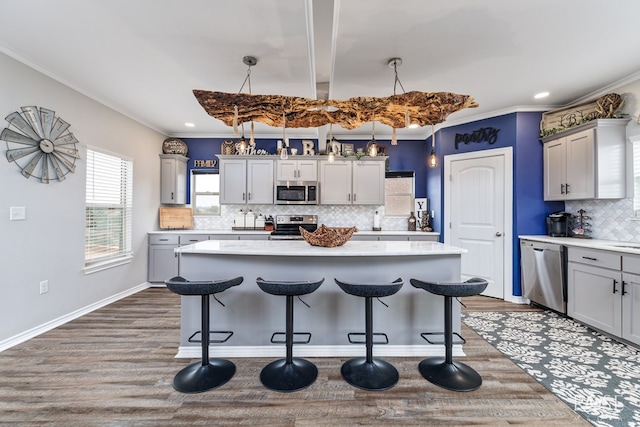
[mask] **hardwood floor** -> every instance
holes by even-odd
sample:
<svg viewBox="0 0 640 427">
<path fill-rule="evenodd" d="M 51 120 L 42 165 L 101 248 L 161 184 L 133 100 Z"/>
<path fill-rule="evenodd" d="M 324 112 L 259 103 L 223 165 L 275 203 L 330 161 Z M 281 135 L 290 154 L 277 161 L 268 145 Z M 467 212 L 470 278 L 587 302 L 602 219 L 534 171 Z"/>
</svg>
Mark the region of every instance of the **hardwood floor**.
<svg viewBox="0 0 640 427">
<path fill-rule="evenodd" d="M 120 426 L 205 425 L 315 426 L 320 425 L 492 425 L 590 425 L 567 406 L 464 325 L 462 333 L 467 340 L 465 361 L 482 375 L 484 382 L 479 390 L 467 393 L 452 392 L 436 387 L 422 378 L 417 369 L 420 358 L 387 358 L 400 372 L 399 384 L 386 392 L 368 392 L 353 388 L 342 380 L 339 370 L 344 358 L 312 358 L 319 368 L 319 377 L 312 386 L 299 392 L 284 394 L 266 390 L 259 381 L 259 371 L 272 359 L 260 358 L 231 359 L 237 364 L 237 372 L 230 382 L 215 390 L 195 395 L 177 393 L 171 386 L 172 377 L 190 361 L 175 358 L 179 337 L 179 298 L 163 288 L 151 288 L 91 313 L 8 350 L 0 353 L 0 425 Z M 463 298 L 468 310 L 496 310 L 533 309 L 483 297 Z"/>
</svg>

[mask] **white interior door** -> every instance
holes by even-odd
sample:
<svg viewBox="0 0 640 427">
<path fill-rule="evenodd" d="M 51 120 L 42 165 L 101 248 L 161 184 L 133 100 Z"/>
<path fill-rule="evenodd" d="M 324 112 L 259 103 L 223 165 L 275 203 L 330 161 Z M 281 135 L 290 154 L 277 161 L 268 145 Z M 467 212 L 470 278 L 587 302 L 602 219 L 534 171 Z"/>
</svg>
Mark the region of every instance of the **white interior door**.
<svg viewBox="0 0 640 427">
<path fill-rule="evenodd" d="M 504 299 L 506 294 L 511 296 L 511 208 L 511 175 L 511 149 L 488 150 L 445 157 L 445 200 L 445 242 L 469 250 L 462 257 L 462 280 L 473 277 L 481 277 L 489 283 L 483 295 Z"/>
</svg>

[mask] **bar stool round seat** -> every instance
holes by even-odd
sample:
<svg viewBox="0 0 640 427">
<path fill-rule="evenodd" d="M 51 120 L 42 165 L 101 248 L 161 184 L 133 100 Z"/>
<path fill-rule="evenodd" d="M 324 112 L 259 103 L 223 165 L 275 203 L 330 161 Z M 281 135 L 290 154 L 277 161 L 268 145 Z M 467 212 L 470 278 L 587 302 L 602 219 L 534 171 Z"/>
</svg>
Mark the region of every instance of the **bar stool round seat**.
<svg viewBox="0 0 640 427">
<path fill-rule="evenodd" d="M 306 359 L 293 357 L 293 344 L 308 343 L 311 337 L 311 333 L 294 333 L 293 326 L 293 307 L 294 297 L 312 293 L 323 283 L 324 279 L 316 281 L 268 281 L 258 276 L 256 281 L 261 290 L 271 295 L 286 296 L 286 322 L 285 341 L 274 341 L 275 336 L 282 333 L 273 333 L 271 343 L 286 343 L 286 357 L 272 362 L 263 368 L 260 375 L 260 380 L 266 388 L 281 392 L 294 392 L 310 386 L 317 379 L 318 369 L 314 364 Z M 305 341 L 293 341 L 296 334 L 305 335 L 309 338 Z"/>
<path fill-rule="evenodd" d="M 476 295 L 484 291 L 487 286 L 487 281 L 479 278 L 472 278 L 464 282 L 460 283 L 428 282 L 410 278 L 410 283 L 414 286 L 436 295 L 444 296 L 445 308 L 445 329 L 444 333 L 445 341 L 445 357 L 434 357 L 425 359 L 419 363 L 419 370 L 423 377 L 432 383 L 446 389 L 454 391 L 472 391 L 478 389 L 482 383 L 482 378 L 474 369 L 464 363 L 452 360 L 453 337 L 452 316 L 452 301 L 454 297 L 462 297 Z"/>
<path fill-rule="evenodd" d="M 209 359 L 210 329 L 209 323 L 210 313 L 209 297 L 214 294 L 219 293 L 242 283 L 243 277 L 214 281 L 189 281 L 178 275 L 164 282 L 170 291 L 183 296 L 201 296 L 201 350 L 202 356 L 200 361 L 187 366 L 176 374 L 173 381 L 174 390 L 184 393 L 198 393 L 213 389 L 222 385 L 229 381 L 235 373 L 236 369 L 235 365 L 229 360 L 217 358 Z"/>
<path fill-rule="evenodd" d="M 345 293 L 355 296 L 365 298 L 365 334 L 366 357 L 354 358 L 347 361 L 341 366 L 341 373 L 345 381 L 355 387 L 366 390 L 375 391 L 387 390 L 396 385 L 399 379 L 399 373 L 393 365 L 382 359 L 373 357 L 373 298 L 380 298 L 389 296 L 398 292 L 403 285 L 403 279 L 399 278 L 390 283 L 350 283 L 335 279 L 335 281 Z"/>
</svg>

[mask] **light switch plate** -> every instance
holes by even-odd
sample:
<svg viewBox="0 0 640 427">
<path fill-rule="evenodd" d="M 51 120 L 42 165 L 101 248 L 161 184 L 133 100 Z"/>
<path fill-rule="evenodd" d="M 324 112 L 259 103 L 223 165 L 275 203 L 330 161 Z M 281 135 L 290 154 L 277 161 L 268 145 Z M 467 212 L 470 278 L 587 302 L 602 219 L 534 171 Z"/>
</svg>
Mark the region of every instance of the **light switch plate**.
<svg viewBox="0 0 640 427">
<path fill-rule="evenodd" d="M 26 220 L 26 207 L 10 207 L 10 220 L 13 221 L 22 220 Z"/>
</svg>

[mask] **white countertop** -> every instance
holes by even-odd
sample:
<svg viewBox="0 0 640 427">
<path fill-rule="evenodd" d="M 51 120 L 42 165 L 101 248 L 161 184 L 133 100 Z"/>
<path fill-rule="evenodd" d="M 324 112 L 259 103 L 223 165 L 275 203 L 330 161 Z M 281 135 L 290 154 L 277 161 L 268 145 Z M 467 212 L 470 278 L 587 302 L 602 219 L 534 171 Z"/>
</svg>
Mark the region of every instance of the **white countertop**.
<svg viewBox="0 0 640 427">
<path fill-rule="evenodd" d="M 565 237 L 552 237 L 544 235 L 520 235 L 519 238 L 529 240 L 546 243 L 559 244 L 567 246 L 581 247 L 585 248 L 605 250 L 625 253 L 640 254 L 640 243 L 636 242 L 630 242 L 609 240 L 597 239 L 592 239 Z"/>
<path fill-rule="evenodd" d="M 363 256 L 373 257 L 378 256 L 414 256 L 437 255 L 451 255 L 467 253 L 466 249 L 456 247 L 436 242 L 412 241 L 349 241 L 343 245 L 333 248 L 313 246 L 302 240 L 280 240 L 276 241 L 270 240 L 259 241 L 245 240 L 232 240 L 226 241 L 208 240 L 176 248 L 174 252 L 184 254 L 220 254 L 243 255 L 288 256 L 354 257 Z"/>
<path fill-rule="evenodd" d="M 174 229 L 170 230 L 165 230 L 151 231 L 147 234 L 209 234 L 207 235 L 216 234 L 224 235 L 251 234 L 270 234 L 272 231 L 256 230 L 222 230 L 216 229 L 212 230 L 200 229 Z M 354 234 L 361 235 L 381 235 L 392 236 L 396 235 L 400 236 L 423 235 L 429 235 L 438 236 L 441 234 L 437 232 L 407 231 L 402 231 L 384 230 L 380 231 L 364 230 L 360 230 Z"/>
</svg>

